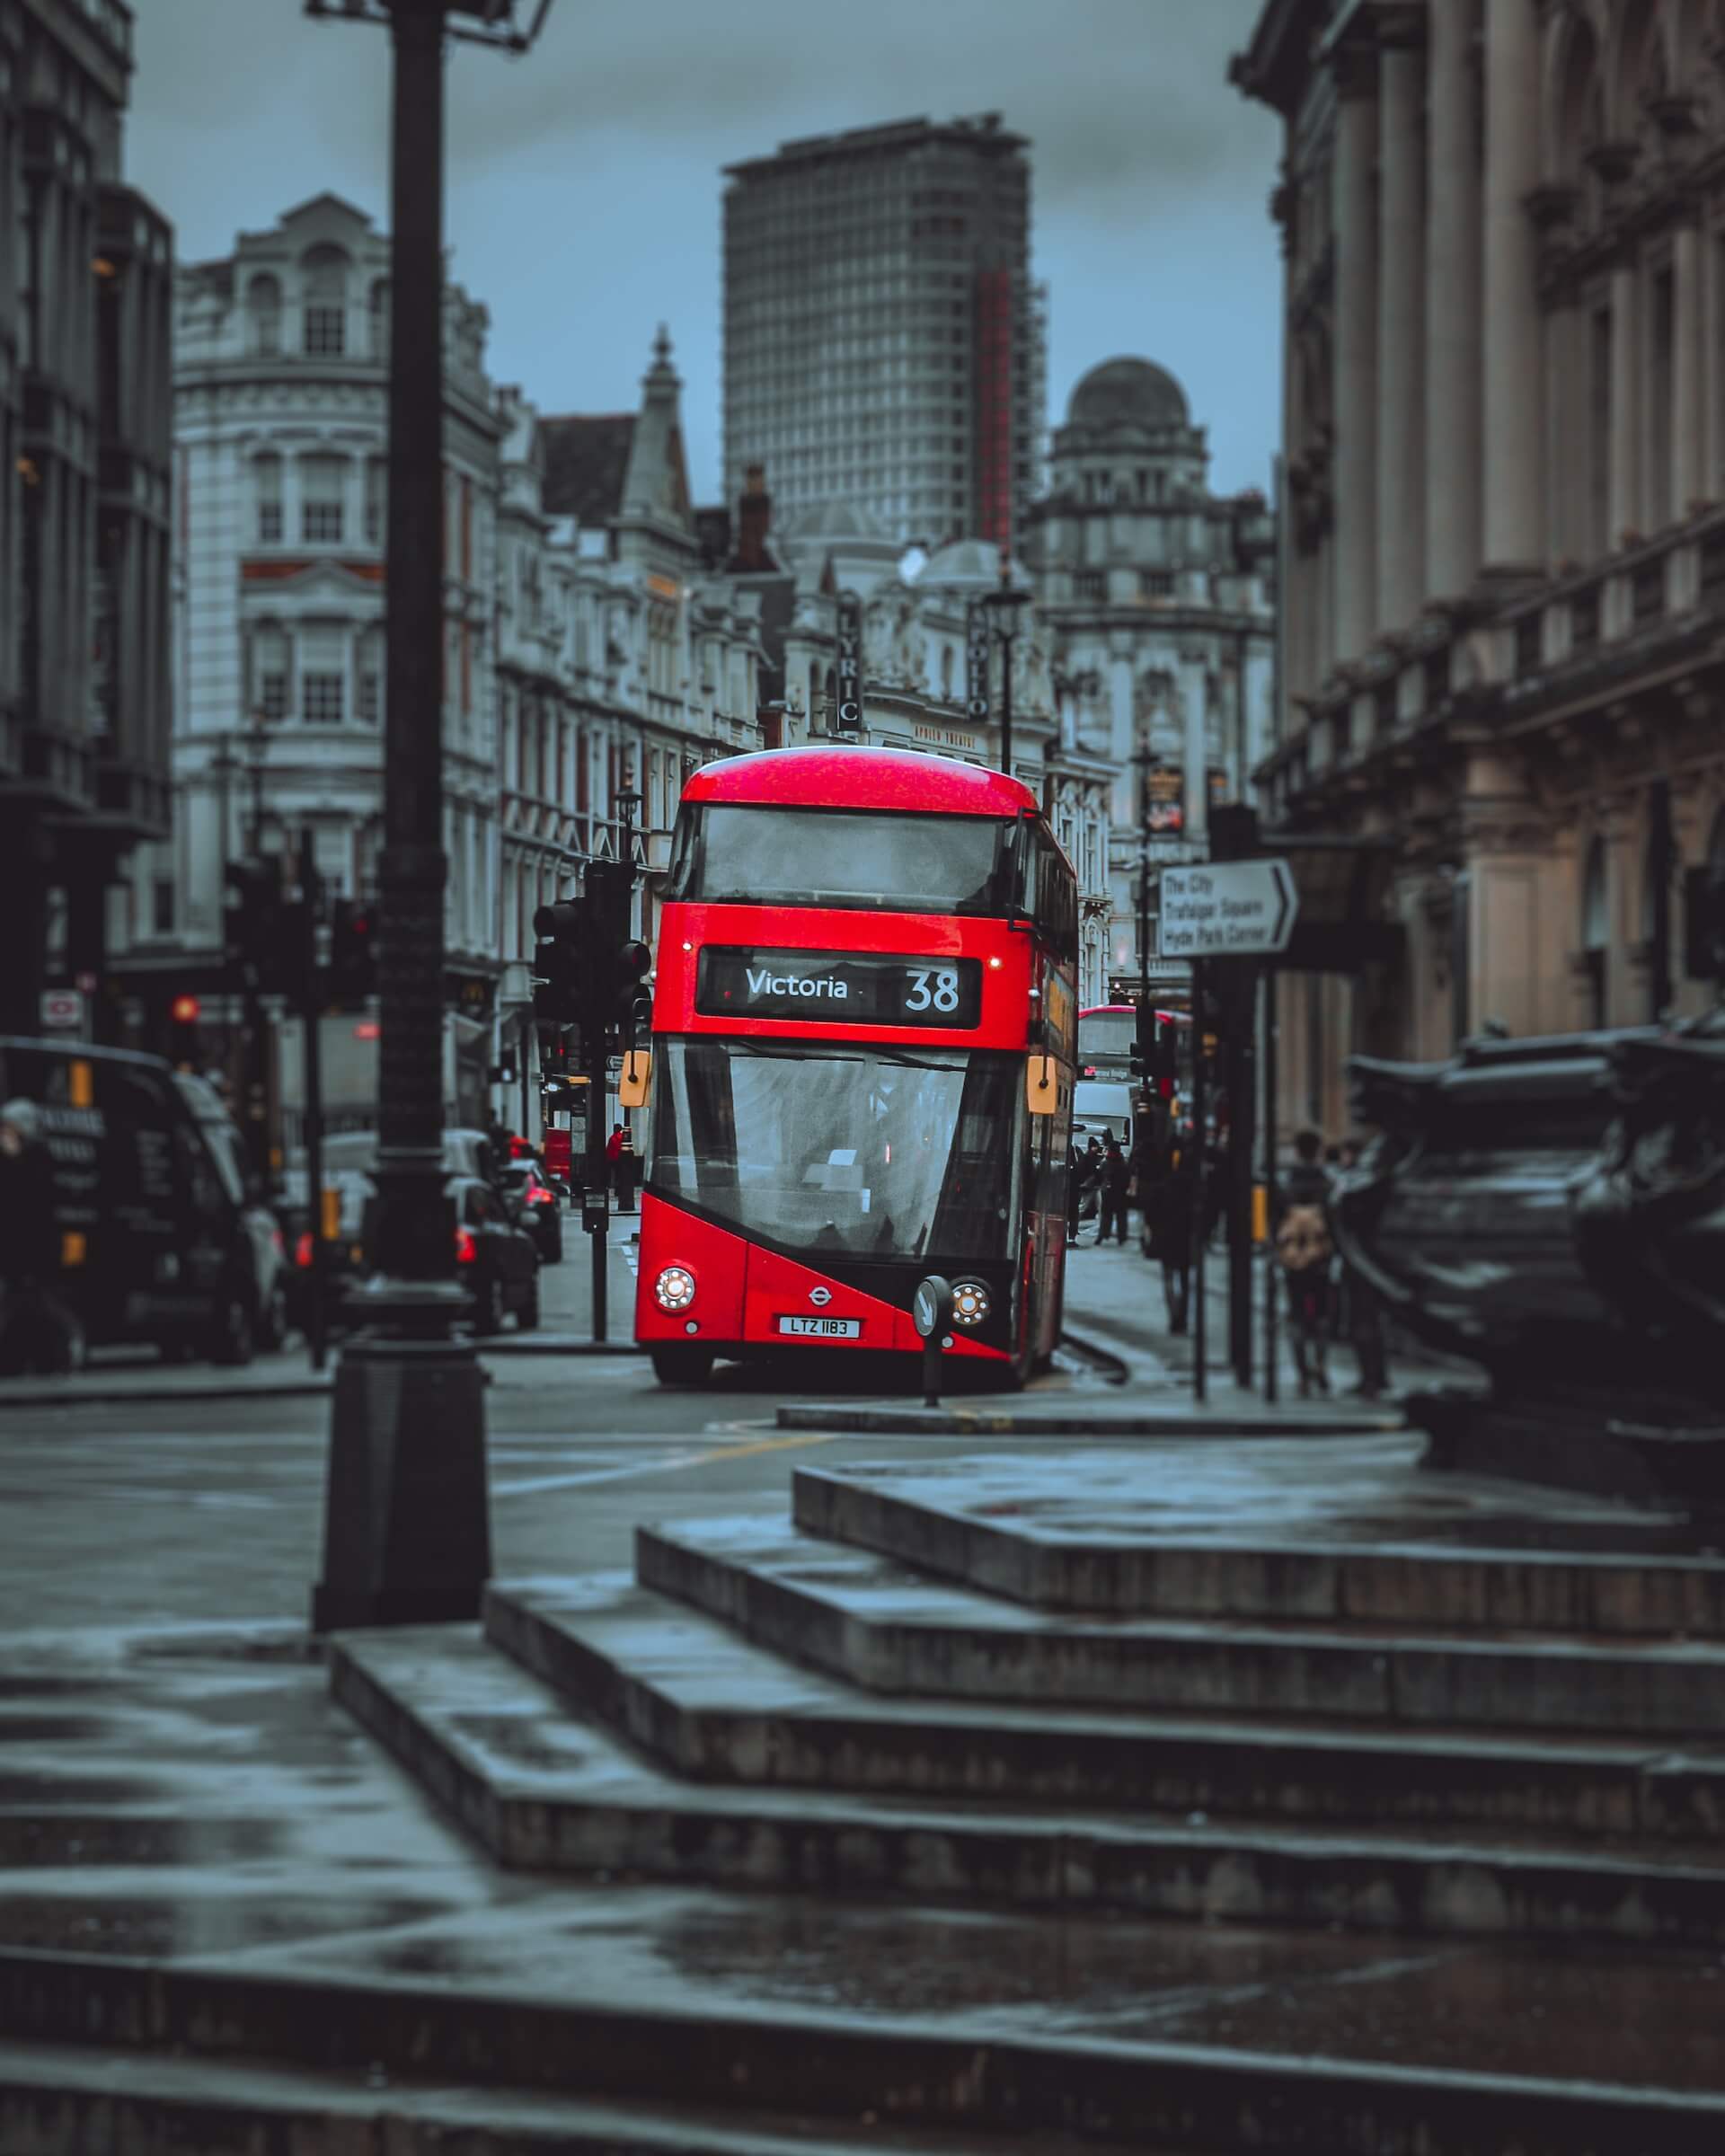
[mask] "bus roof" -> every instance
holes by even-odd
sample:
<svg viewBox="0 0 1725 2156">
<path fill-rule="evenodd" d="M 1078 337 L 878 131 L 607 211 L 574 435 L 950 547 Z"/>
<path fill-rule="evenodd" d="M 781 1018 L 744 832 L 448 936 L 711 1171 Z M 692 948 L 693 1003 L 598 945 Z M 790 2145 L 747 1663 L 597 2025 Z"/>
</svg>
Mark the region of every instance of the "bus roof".
<svg viewBox="0 0 1725 2156">
<path fill-rule="evenodd" d="M 687 800 L 1005 817 L 1025 810 L 1039 814 L 1037 798 L 1029 786 L 999 772 L 942 756 L 887 747 L 820 745 L 751 753 L 704 764 L 689 777 L 683 792 Z"/>
</svg>

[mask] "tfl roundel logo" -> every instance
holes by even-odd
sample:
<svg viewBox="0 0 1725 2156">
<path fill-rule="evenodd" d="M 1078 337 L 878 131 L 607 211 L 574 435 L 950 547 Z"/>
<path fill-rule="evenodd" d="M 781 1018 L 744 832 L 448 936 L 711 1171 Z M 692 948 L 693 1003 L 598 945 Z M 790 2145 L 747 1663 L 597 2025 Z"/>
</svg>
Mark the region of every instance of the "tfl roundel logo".
<svg viewBox="0 0 1725 2156">
<path fill-rule="evenodd" d="M 822 1307 L 829 1303 L 832 1298 L 831 1291 L 824 1286 L 816 1286 L 809 1291 L 809 1298 L 812 1304 Z"/>
</svg>

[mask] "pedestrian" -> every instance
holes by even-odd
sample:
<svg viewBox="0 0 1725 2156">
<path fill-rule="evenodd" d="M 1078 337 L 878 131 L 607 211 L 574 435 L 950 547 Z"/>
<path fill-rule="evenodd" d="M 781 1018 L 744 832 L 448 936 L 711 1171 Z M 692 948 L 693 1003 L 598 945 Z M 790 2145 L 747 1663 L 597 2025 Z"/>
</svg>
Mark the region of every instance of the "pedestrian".
<svg viewBox="0 0 1725 2156">
<path fill-rule="evenodd" d="M 605 1148 L 607 1167 L 606 1171 L 607 1186 L 614 1191 L 619 1188 L 621 1177 L 624 1171 L 620 1164 L 624 1143 L 624 1125 L 617 1121 Z"/>
<path fill-rule="evenodd" d="M 633 1146 L 632 1135 L 624 1125 L 615 1163 L 617 1180 L 619 1210 L 627 1213 L 635 1210 L 635 1195 L 640 1161 Z"/>
<path fill-rule="evenodd" d="M 20 1096 L 0 1107 L 0 1374 L 70 1371 L 82 1359 L 80 1330 L 52 1293 L 49 1285 L 58 1269 L 58 1251 L 55 1218 L 55 1178 L 37 1104 Z"/>
<path fill-rule="evenodd" d="M 1130 1165 L 1111 1131 L 1106 1137 L 1100 1179 L 1100 1206 L 1099 1244 L 1107 1242 L 1111 1224 L 1116 1227 L 1116 1241 L 1123 1247 L 1127 1241 Z"/>
<path fill-rule="evenodd" d="M 1085 1160 L 1075 1137 L 1069 1141 L 1066 1199 L 1067 1240 L 1069 1245 L 1077 1243 L 1078 1238 L 1080 1205 L 1085 1184 Z"/>
<path fill-rule="evenodd" d="M 1187 1330 L 1191 1276 L 1196 1149 L 1189 1126 L 1172 1135 L 1167 1151 L 1154 1167 L 1143 1195 L 1143 1247 L 1146 1256 L 1161 1266 L 1170 1333 L 1183 1334 Z"/>
<path fill-rule="evenodd" d="M 1314 1388 L 1327 1394 L 1330 1389 L 1325 1363 L 1327 1343 L 1325 1334 L 1331 1298 L 1330 1272 L 1334 1251 L 1328 1215 L 1330 1180 L 1322 1162 L 1323 1142 L 1319 1132 L 1306 1127 L 1295 1136 L 1296 1162 L 1280 1183 L 1278 1221 L 1274 1224 L 1275 1251 L 1287 1294 L 1289 1326 L 1301 1397 L 1309 1397 Z"/>
</svg>

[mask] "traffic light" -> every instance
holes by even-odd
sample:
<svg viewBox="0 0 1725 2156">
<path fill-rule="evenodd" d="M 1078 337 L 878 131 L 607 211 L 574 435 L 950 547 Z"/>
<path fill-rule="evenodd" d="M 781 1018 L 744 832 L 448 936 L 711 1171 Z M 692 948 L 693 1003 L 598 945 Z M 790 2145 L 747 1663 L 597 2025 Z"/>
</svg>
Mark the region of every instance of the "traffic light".
<svg viewBox="0 0 1725 2156">
<path fill-rule="evenodd" d="M 1153 1007 L 1146 1001 L 1137 1004 L 1135 1025 L 1135 1036 L 1130 1053 L 1130 1066 L 1133 1077 L 1146 1081 L 1154 1074 L 1156 1046 L 1156 1020 Z"/>
<path fill-rule="evenodd" d="M 198 1068 L 202 1061 L 199 1031 L 200 1004 L 198 997 L 188 993 L 173 996 L 169 1008 L 170 1028 L 170 1061 L 178 1068 Z"/>
<path fill-rule="evenodd" d="M 640 1036 L 651 1030 L 651 999 L 643 984 L 652 963 L 651 951 L 646 943 L 632 939 L 624 942 L 615 956 L 614 977 L 614 998 L 624 1049 L 632 1048 Z"/>
<path fill-rule="evenodd" d="M 650 1024 L 650 1007 L 641 985 L 652 962 L 648 946 L 631 936 L 632 895 L 635 873 L 628 863 L 594 861 L 586 865 L 585 888 L 588 934 L 579 989 L 582 1026 L 608 1039 L 615 1034 L 623 1046 L 632 1045 L 634 1031 Z"/>
<path fill-rule="evenodd" d="M 337 898 L 332 909 L 330 956 L 326 984 L 326 1001 L 343 1009 L 361 1005 L 376 991 L 376 957 L 374 939 L 375 917 L 370 908 L 357 899 Z"/>
<path fill-rule="evenodd" d="M 544 1043 L 546 1031 L 576 1022 L 581 1016 L 582 990 L 592 946 L 586 905 L 566 899 L 537 908 L 534 919 L 536 941 L 533 963 L 535 1018 L 542 1037 L 542 1068 L 544 1063 Z"/>
<path fill-rule="evenodd" d="M 280 950 L 285 931 L 283 890 L 279 862 L 270 860 L 250 859 L 228 863 L 225 874 L 225 957 L 227 968 L 247 989 L 259 990 L 268 987 L 280 965 Z"/>
</svg>

